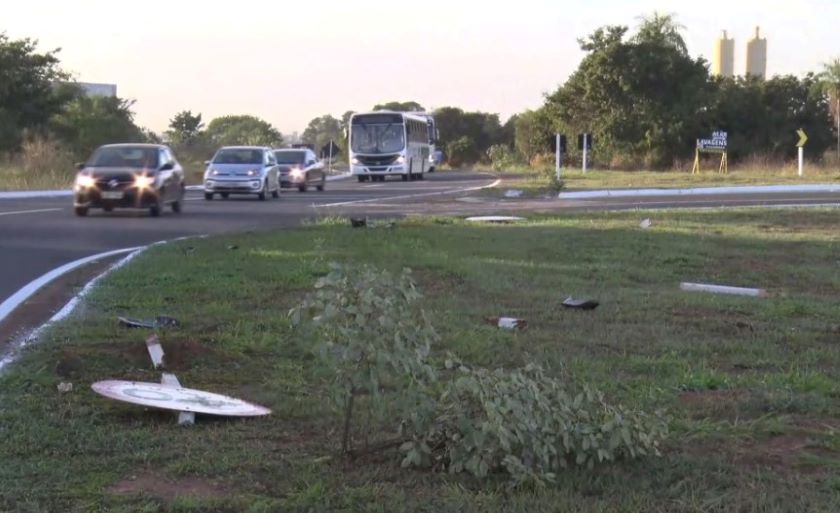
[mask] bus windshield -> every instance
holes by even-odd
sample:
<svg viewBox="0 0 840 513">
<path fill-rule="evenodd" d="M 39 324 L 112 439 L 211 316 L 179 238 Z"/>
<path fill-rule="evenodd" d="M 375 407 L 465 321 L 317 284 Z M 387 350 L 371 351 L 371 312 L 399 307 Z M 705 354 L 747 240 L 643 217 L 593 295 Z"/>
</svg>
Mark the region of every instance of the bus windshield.
<svg viewBox="0 0 840 513">
<path fill-rule="evenodd" d="M 353 152 L 374 154 L 385 153 L 393 153 L 402 151 L 405 147 L 405 131 L 403 123 L 373 123 L 357 122 L 352 125 L 351 136 L 351 148 Z"/>
</svg>

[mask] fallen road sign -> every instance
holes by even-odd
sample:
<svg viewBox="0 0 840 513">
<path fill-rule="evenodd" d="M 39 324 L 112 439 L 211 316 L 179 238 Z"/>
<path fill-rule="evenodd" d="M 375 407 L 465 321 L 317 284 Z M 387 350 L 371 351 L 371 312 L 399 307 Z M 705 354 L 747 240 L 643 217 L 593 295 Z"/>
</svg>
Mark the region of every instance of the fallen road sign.
<svg viewBox="0 0 840 513">
<path fill-rule="evenodd" d="M 96 393 L 112 399 L 147 407 L 182 412 L 188 412 L 222 416 L 242 417 L 261 416 L 270 414 L 271 410 L 242 400 L 222 395 L 194 389 L 169 387 L 164 384 L 113 380 L 92 383 L 92 388 Z"/>
</svg>

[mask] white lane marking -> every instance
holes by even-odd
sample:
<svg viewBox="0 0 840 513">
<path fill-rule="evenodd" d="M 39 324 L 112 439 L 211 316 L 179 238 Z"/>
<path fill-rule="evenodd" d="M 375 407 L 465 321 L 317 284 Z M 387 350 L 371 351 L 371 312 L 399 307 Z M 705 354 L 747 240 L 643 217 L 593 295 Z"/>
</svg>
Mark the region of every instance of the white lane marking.
<svg viewBox="0 0 840 513">
<path fill-rule="evenodd" d="M 32 281 L 0 304 L 0 323 L 14 310 L 47 284 L 65 274 L 94 261 L 109 257 L 132 252 L 142 248 L 134 247 L 106 252 L 86 257 L 63 265 L 51 271 Z"/>
<path fill-rule="evenodd" d="M 49 208 L 45 209 L 39 209 L 27 210 L 4 212 L 0 212 L 0 216 L 20 215 L 27 214 L 41 213 L 59 211 L 64 210 L 61 208 Z"/>
<path fill-rule="evenodd" d="M 320 205 L 316 205 L 316 208 L 344 206 L 357 204 L 372 203 L 383 201 L 424 197 L 454 194 L 479 190 L 496 187 L 501 183 L 501 179 L 499 179 L 488 185 L 455 189 L 445 191 L 411 194 L 368 199 L 326 204 Z"/>
<path fill-rule="evenodd" d="M 663 196 L 696 196 L 700 195 L 772 193 L 796 193 L 840 192 L 840 184 L 804 184 L 802 185 L 737 186 L 693 188 L 657 189 L 624 189 L 562 192 L 558 194 L 558 199 L 584 199 L 607 198 Z"/>
<path fill-rule="evenodd" d="M 45 323 L 21 339 L 14 343 L 11 349 L 4 355 L 0 355 L 0 371 L 14 360 L 18 351 L 22 348 L 36 340 L 42 331 L 52 324 L 68 317 L 74 310 L 80 301 L 104 278 L 116 270 L 127 264 L 150 247 L 166 244 L 170 241 L 163 240 L 148 245 L 111 251 L 89 256 L 64 265 L 51 271 L 31 282 L 0 305 L 0 323 L 20 305 L 51 281 L 79 267 L 96 260 L 122 254 L 130 253 L 87 283 L 83 289 L 71 299 Z M 172 239 L 171 242 L 183 241 L 194 238 L 203 239 L 209 235 L 198 235 L 196 236 L 184 236 Z"/>
<path fill-rule="evenodd" d="M 37 339 L 44 329 L 70 315 L 81 300 L 88 294 L 99 281 L 114 271 L 122 267 L 146 250 L 149 246 L 130 248 L 95 255 L 69 263 L 34 281 L 19 291 L 18 294 L 35 283 L 54 273 L 63 270 L 63 274 L 96 259 L 128 253 L 128 255 L 112 265 L 105 271 L 86 284 L 84 288 L 72 298 L 56 313 L 45 323 L 14 344 L 12 348 L 0 359 L 0 371 L 14 361 L 19 351 Z M 4 315 L 0 313 L 0 322 L 11 310 Z M 29 296 L 35 293 L 38 289 L 30 292 Z M 45 280 L 40 286 L 47 285 Z"/>
</svg>

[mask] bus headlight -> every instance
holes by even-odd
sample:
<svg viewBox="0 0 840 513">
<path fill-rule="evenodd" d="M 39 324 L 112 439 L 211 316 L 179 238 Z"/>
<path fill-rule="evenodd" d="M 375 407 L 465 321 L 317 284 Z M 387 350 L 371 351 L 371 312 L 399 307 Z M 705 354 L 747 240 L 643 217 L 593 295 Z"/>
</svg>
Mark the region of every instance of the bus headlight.
<svg viewBox="0 0 840 513">
<path fill-rule="evenodd" d="M 352 159 L 352 164 L 356 165 L 360 165 L 361 163 L 359 159 L 355 157 L 353 158 Z"/>
<path fill-rule="evenodd" d="M 402 155 L 398 157 L 395 162 L 397 164 L 405 164 L 406 160 L 405 156 L 402 156 Z"/>
</svg>

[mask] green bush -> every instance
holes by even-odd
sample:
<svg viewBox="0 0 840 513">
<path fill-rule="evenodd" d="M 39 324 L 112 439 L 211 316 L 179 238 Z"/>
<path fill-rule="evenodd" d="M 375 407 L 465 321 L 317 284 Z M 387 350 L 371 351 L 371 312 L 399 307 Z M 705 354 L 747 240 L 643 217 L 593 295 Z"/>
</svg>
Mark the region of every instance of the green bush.
<svg viewBox="0 0 840 513">
<path fill-rule="evenodd" d="M 490 147 L 487 151 L 487 156 L 490 161 L 494 171 L 501 171 L 510 170 L 516 163 L 516 155 L 507 145 L 501 144 L 497 144 Z"/>
<path fill-rule="evenodd" d="M 553 482 L 557 473 L 574 464 L 592 469 L 596 464 L 659 454 L 659 444 L 667 434 L 667 421 L 659 414 L 651 415 L 608 404 L 600 392 L 584 385 L 578 392 L 533 364 L 521 370 L 490 370 L 467 367 L 451 358 L 445 363 L 453 378 L 442 384 L 429 363 L 430 348 L 439 338 L 424 312 L 416 306 L 420 295 L 408 269 L 397 275 L 368 266 L 348 267 L 333 264 L 331 273 L 317 282 L 316 291 L 290 312 L 295 326 L 312 328 L 319 354 L 328 369 L 330 397 L 342 423 L 342 453 L 354 455 L 352 433 L 359 431 L 357 409 L 368 414 L 361 422 L 369 428 L 377 424 L 396 437 L 380 448 L 401 447 L 402 466 L 430 468 L 457 473 L 466 472 L 480 479 L 498 471 L 506 471 L 513 485 Z"/>
<path fill-rule="evenodd" d="M 395 415 L 406 415 L 399 408 L 412 409 L 423 399 L 416 397 L 424 385 L 435 380 L 435 374 L 427 361 L 431 344 L 437 340 L 437 334 L 423 311 L 414 306 L 421 297 L 407 269 L 397 276 L 385 271 L 379 271 L 369 266 L 349 267 L 333 264 L 331 272 L 316 283 L 316 290 L 291 312 L 294 325 L 314 327 L 318 354 L 330 370 L 330 398 L 343 420 L 342 453 L 352 453 L 352 434 L 354 430 L 354 407 L 362 397 L 368 402 L 366 425 L 381 418 L 383 413 L 396 406 L 381 400 L 384 385 L 399 389 Z"/>
<path fill-rule="evenodd" d="M 587 387 L 578 392 L 571 392 L 561 381 L 545 375 L 543 369 L 536 365 L 514 370 L 471 369 L 460 365 L 439 404 L 438 414 L 426 431 L 418 433 L 401 447 L 405 454 L 402 466 L 418 466 L 429 465 L 455 473 L 466 472 L 481 479 L 501 469 L 508 473 L 514 485 L 553 482 L 558 472 L 575 465 L 591 469 L 597 464 L 659 454 L 659 445 L 667 434 L 667 421 L 659 414 L 651 415 L 608 404 L 597 390 Z"/>
</svg>

